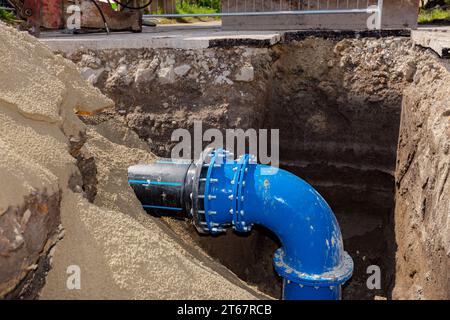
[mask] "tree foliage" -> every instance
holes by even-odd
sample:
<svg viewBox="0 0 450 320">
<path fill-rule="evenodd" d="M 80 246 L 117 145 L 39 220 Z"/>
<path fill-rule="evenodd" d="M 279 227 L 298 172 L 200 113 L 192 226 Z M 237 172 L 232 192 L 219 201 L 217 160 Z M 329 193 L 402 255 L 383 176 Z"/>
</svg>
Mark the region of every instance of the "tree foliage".
<svg viewBox="0 0 450 320">
<path fill-rule="evenodd" d="M 219 12 L 221 9 L 221 1 L 219 0 L 180 0 L 178 1 L 181 6 L 191 5 L 192 6 L 210 8 L 215 10 L 213 11 Z"/>
</svg>

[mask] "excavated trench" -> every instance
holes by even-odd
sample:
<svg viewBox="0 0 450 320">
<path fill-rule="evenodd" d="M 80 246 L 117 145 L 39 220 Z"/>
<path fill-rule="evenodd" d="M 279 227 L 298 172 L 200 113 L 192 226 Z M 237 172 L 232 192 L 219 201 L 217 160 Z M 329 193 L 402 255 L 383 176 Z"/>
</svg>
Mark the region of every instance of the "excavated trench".
<svg viewBox="0 0 450 320">
<path fill-rule="evenodd" d="M 74 53 L 70 58 L 78 63 L 86 77 L 116 102 L 116 110 L 158 156 L 169 157 L 174 143 L 171 139 L 172 132 L 182 127 L 192 131 L 194 121 L 202 121 L 204 131 L 208 128 L 229 129 L 280 129 L 280 166 L 298 175 L 314 186 L 324 197 L 333 209 L 341 226 L 346 249 L 355 261 L 354 276 L 343 289 L 344 299 L 373 299 L 376 295 L 390 298 L 395 279 L 396 240 L 394 234 L 395 172 L 403 93 L 413 80 L 422 51 L 413 47 L 407 38 L 328 39 L 309 37 L 268 48 L 233 47 L 198 50 L 147 49 Z M 280 245 L 277 238 L 268 230 L 257 226 L 250 235 L 241 235 L 230 231 L 225 235 L 210 237 L 197 234 L 188 220 L 163 217 L 168 225 L 184 240 L 218 260 L 245 281 L 277 299 L 281 297 L 281 280 L 275 273 L 272 266 L 273 253 Z M 368 276 L 366 270 L 369 265 L 378 265 L 382 271 L 382 289 L 370 291 L 365 284 Z"/>
<path fill-rule="evenodd" d="M 305 179 L 321 193 L 333 209 L 341 226 L 346 250 L 351 254 L 355 263 L 355 275 L 343 291 L 345 299 L 373 299 L 375 295 L 388 297 L 393 284 L 395 245 L 393 218 L 395 193 L 394 180 L 396 153 L 400 120 L 401 96 L 386 83 L 380 85 L 385 92 L 373 101 L 369 101 L 357 92 L 348 92 L 342 85 L 345 75 L 331 72 L 329 66 L 322 66 L 320 61 L 309 63 L 307 56 L 296 47 L 279 47 L 280 56 L 273 66 L 272 73 L 267 82 L 266 94 L 255 118 L 254 129 L 280 129 L 280 167 Z M 271 231 L 259 226 L 255 228 L 251 235 L 242 235 L 229 231 L 226 235 L 214 237 L 198 235 L 187 220 L 182 229 L 175 227 L 179 234 L 187 233 L 193 242 L 234 272 L 243 280 L 258 287 L 262 291 L 276 298 L 281 298 L 282 282 L 272 267 L 273 252 L 282 245 Z M 383 271 L 382 290 L 368 290 L 366 286 L 367 275 L 366 270 L 369 265 L 378 265 Z M 169 157 L 169 153 L 153 150 L 160 157 Z M 184 126 L 178 122 L 173 122 L 171 130 Z M 373 73 L 368 75 L 366 81 L 373 81 Z M 169 225 L 174 226 L 174 220 L 166 219 Z M 314 78 L 318 73 L 323 79 Z"/>
</svg>

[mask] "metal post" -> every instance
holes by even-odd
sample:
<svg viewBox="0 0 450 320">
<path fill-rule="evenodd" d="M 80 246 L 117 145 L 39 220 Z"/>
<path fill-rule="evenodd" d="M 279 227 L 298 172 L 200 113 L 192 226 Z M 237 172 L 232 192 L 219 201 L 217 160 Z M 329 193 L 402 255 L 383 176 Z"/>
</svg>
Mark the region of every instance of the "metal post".
<svg viewBox="0 0 450 320">
<path fill-rule="evenodd" d="M 378 9 L 377 16 L 377 27 L 380 31 L 382 28 L 382 22 L 383 4 L 383 0 L 378 0 L 378 4 L 377 5 Z"/>
</svg>

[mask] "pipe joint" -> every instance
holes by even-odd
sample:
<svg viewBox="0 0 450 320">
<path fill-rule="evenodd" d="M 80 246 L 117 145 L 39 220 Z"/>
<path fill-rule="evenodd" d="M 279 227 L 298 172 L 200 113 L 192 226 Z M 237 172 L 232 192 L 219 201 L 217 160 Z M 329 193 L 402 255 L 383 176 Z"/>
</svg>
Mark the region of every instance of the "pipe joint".
<svg viewBox="0 0 450 320">
<path fill-rule="evenodd" d="M 272 231 L 282 243 L 282 247 L 275 252 L 274 259 L 275 270 L 284 280 L 284 299 L 341 299 L 341 285 L 351 277 L 353 269 L 353 261 L 344 249 L 339 225 L 332 211 L 320 194 L 304 181 L 287 171 L 257 164 L 254 157 L 245 154 L 235 161 L 232 154 L 222 149 L 204 151 L 204 152 L 198 161 L 189 163 L 176 161 L 170 161 L 149 166 L 137 166 L 129 168 L 129 181 L 145 208 L 150 210 L 162 210 L 170 214 L 175 210 L 179 210 L 190 216 L 198 232 L 206 234 L 221 234 L 231 227 L 237 232 L 246 233 L 251 231 L 253 225 L 260 225 Z"/>
<path fill-rule="evenodd" d="M 318 287 L 336 287 L 341 285 L 347 281 L 352 276 L 353 266 L 353 261 L 346 251 L 345 253 L 341 264 L 337 266 L 333 269 L 320 274 L 316 274 L 306 273 L 295 269 L 288 265 L 284 260 L 285 253 L 283 248 L 279 248 L 274 255 L 274 267 L 278 274 L 285 279 L 301 286 Z"/>
</svg>

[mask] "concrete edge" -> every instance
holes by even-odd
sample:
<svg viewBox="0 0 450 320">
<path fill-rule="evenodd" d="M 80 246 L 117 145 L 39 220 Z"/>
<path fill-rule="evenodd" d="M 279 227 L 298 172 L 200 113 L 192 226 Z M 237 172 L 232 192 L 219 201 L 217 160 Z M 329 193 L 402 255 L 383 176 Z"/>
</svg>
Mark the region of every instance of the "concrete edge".
<svg viewBox="0 0 450 320">
<path fill-rule="evenodd" d="M 245 46 L 250 47 L 269 47 L 281 43 L 285 44 L 295 41 L 299 41 L 309 37 L 318 37 L 327 39 L 340 40 L 347 38 L 358 38 L 373 37 L 377 38 L 394 36 L 399 37 L 411 37 L 411 30 L 407 29 L 394 29 L 392 30 L 359 30 L 355 31 L 341 30 L 297 30 L 278 32 L 271 34 L 220 34 L 208 36 L 202 35 L 192 35 L 187 37 L 177 36 L 146 36 L 146 34 L 117 36 L 113 35 L 108 37 L 103 35 L 78 38 L 76 37 L 64 37 L 42 38 L 39 40 L 48 46 L 54 51 L 69 53 L 75 52 L 81 49 L 88 50 L 138 49 L 150 48 L 157 49 L 181 49 L 185 50 L 194 49 L 204 49 L 208 48 Z"/>
<path fill-rule="evenodd" d="M 373 38 L 396 37 L 411 37 L 411 29 L 385 29 L 383 30 L 310 30 L 292 31 L 288 31 L 284 32 L 283 43 L 288 43 L 292 41 L 298 41 L 303 40 L 308 37 L 317 37 L 326 39 L 341 40 L 350 38 Z"/>
<path fill-rule="evenodd" d="M 432 50 L 435 53 L 442 59 L 450 59 L 450 37 L 447 39 L 443 39 L 439 37 L 439 33 L 436 33 L 436 31 L 418 31 L 412 33 L 411 38 L 414 44 L 426 49 Z"/>
</svg>

